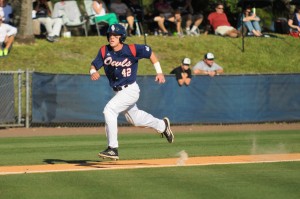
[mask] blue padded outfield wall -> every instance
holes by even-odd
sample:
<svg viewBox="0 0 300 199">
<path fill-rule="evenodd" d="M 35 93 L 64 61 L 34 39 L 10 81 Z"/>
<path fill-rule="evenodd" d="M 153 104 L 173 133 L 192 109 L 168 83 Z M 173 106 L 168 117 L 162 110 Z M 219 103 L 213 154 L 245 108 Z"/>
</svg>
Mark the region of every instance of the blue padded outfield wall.
<svg viewBox="0 0 300 199">
<path fill-rule="evenodd" d="M 280 75 L 224 75 L 211 78 L 208 76 L 193 76 L 191 85 L 187 87 L 179 87 L 174 76 L 166 76 L 166 83 L 161 85 L 157 84 L 154 80 L 154 76 L 138 76 L 137 81 L 141 89 L 141 95 L 137 104 L 139 108 L 146 111 L 159 118 L 168 116 L 172 123 L 186 124 L 197 123 L 251 123 L 270 122 L 293 121 L 300 121 L 300 74 L 282 74 Z M 107 78 L 103 76 L 97 81 L 91 81 L 89 75 L 72 75 L 33 73 L 32 84 L 32 123 L 62 123 L 66 122 L 79 123 L 100 123 L 104 122 L 103 109 L 114 93 L 109 86 Z M 119 120 L 122 123 L 127 123 L 123 115 Z"/>
<path fill-rule="evenodd" d="M 0 74 L 0 123 L 6 123 L 15 122 L 15 97 L 14 92 L 15 94 L 14 85 L 14 74 Z"/>
</svg>

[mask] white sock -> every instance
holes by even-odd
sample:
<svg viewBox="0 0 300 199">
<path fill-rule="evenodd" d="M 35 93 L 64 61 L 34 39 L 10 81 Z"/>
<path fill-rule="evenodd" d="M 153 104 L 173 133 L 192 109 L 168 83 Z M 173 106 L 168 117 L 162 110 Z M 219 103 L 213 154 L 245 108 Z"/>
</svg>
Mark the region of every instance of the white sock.
<svg viewBox="0 0 300 199">
<path fill-rule="evenodd" d="M 196 31 L 197 27 L 198 26 L 193 26 L 191 30 L 192 32 Z"/>
</svg>

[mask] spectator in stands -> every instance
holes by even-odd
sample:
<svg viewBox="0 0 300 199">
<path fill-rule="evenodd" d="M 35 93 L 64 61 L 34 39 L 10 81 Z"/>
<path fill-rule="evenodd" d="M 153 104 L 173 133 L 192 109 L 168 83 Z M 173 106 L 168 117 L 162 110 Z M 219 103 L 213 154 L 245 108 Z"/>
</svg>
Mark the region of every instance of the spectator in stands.
<svg viewBox="0 0 300 199">
<path fill-rule="evenodd" d="M 260 18 L 254 13 L 250 10 L 252 10 L 252 7 L 249 5 L 248 5 L 243 9 L 243 13 L 241 14 L 238 26 L 238 30 L 242 31 L 241 30 L 243 26 L 243 25 L 247 28 L 247 32 L 248 31 L 255 36 L 260 37 L 264 34 L 261 33 L 261 28 L 259 22 L 260 22 Z"/>
<path fill-rule="evenodd" d="M 191 61 L 189 58 L 184 58 L 182 61 L 181 66 L 179 66 L 173 69 L 170 73 L 171 74 L 175 74 L 176 78 L 177 81 L 179 86 L 183 86 L 184 85 L 188 86 L 190 84 L 192 76 L 190 67 Z"/>
<path fill-rule="evenodd" d="M 46 39 L 51 42 L 53 42 L 58 41 L 63 23 L 63 22 L 62 18 L 51 18 L 51 10 L 48 5 L 47 0 L 38 0 L 35 2 L 33 2 L 33 9 L 35 12 L 35 17 L 39 22 L 45 26 L 47 33 Z"/>
<path fill-rule="evenodd" d="M 204 55 L 204 59 L 203 60 L 198 62 L 193 68 L 193 70 L 194 74 L 199 75 L 208 75 L 212 77 L 216 76 L 214 75 L 219 75 L 223 73 L 223 68 L 214 62 L 214 58 L 215 58 L 213 54 L 209 52 Z"/>
<path fill-rule="evenodd" d="M 106 3 L 101 0 L 93 0 L 92 9 L 93 7 L 93 12 L 95 15 L 95 20 L 96 22 L 101 21 L 107 21 L 109 25 L 110 25 L 114 24 L 119 23 L 118 19 L 115 13 L 107 13 L 107 8 L 105 4 Z"/>
<path fill-rule="evenodd" d="M 17 33 L 17 28 L 5 23 L 2 22 L 5 21 L 3 8 L 1 6 L 0 8 L 0 57 L 7 56 L 9 53 L 11 49 L 12 45 L 14 41 L 15 36 Z"/>
<path fill-rule="evenodd" d="M 144 12 L 142 6 L 140 5 L 138 0 L 128 0 L 124 1 L 133 14 L 136 19 L 141 22 L 144 20 Z"/>
<path fill-rule="evenodd" d="M 3 9 L 5 21 L 4 19 L 3 23 L 11 24 L 11 25 L 13 24 L 12 20 L 13 12 L 11 5 L 6 1 L 8 0 L 0 0 L 0 7 L 4 8 Z"/>
<path fill-rule="evenodd" d="M 203 15 L 201 14 L 194 14 L 194 10 L 192 6 L 192 0 L 175 0 L 172 2 L 172 6 L 174 10 L 179 10 L 181 14 L 181 18 L 185 21 L 186 33 L 188 35 L 193 35 L 198 36 L 199 34 L 198 28 L 201 23 L 202 23 L 203 19 Z"/>
<path fill-rule="evenodd" d="M 178 10 L 174 10 L 170 4 L 164 0 L 156 0 L 158 1 L 154 2 L 154 9 L 158 11 L 159 12 L 158 16 L 155 16 L 154 19 L 158 24 L 158 25 L 164 36 L 165 36 L 169 35 L 168 31 L 165 26 L 165 20 L 169 21 L 176 24 L 176 29 L 178 36 L 182 37 L 183 35 L 181 29 L 181 18 L 180 11 Z"/>
<path fill-rule="evenodd" d="M 219 2 L 218 4 L 217 2 L 215 9 L 216 11 L 209 14 L 208 19 L 209 22 L 212 27 L 213 27 L 215 34 L 221 35 L 223 36 L 227 36 L 235 38 L 239 36 L 240 32 L 230 25 L 230 24 L 225 13 L 224 12 L 224 7 L 223 3 Z"/>
<path fill-rule="evenodd" d="M 290 32 L 292 36 L 299 37 L 300 37 L 300 6 L 296 6 L 295 10 L 293 14 L 289 16 L 288 24 L 290 28 Z"/>
<path fill-rule="evenodd" d="M 111 3 L 110 7 L 111 11 L 115 13 L 118 17 L 118 18 L 121 23 L 126 20 L 129 26 L 128 31 L 128 36 L 132 36 L 133 29 L 134 23 L 134 18 L 133 14 L 127 6 L 127 5 L 120 0 L 115 0 L 115 1 Z"/>
</svg>

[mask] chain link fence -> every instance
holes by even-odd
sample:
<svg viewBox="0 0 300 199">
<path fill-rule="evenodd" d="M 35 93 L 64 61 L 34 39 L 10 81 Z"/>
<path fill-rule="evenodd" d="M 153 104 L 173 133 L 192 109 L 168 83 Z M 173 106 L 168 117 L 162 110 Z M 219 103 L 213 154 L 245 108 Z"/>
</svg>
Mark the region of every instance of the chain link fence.
<svg viewBox="0 0 300 199">
<path fill-rule="evenodd" d="M 30 71 L 26 70 L 26 71 L 19 70 L 17 71 L 0 71 L 0 127 L 18 127 L 16 126 L 25 127 L 23 126 L 29 127 L 29 120 L 30 108 L 29 110 L 30 102 Z"/>
<path fill-rule="evenodd" d="M 142 110 L 149 111 L 157 117 L 161 118 L 167 115 L 172 119 L 173 123 L 178 125 L 189 124 L 213 124 L 279 122 L 299 122 L 300 112 L 299 91 L 300 81 L 299 74 L 283 74 L 281 75 L 225 75 L 212 79 L 208 77 L 193 77 L 193 83 L 188 87 L 179 89 L 175 77 L 169 76 L 164 89 L 157 89 L 155 84 L 151 85 L 152 94 L 143 92 L 138 105 Z M 101 110 L 114 94 L 107 85 L 107 80 L 103 78 L 96 82 L 90 81 L 89 75 L 72 75 L 37 73 L 19 70 L 20 71 L 0 71 L 0 128 L 13 127 L 37 127 L 41 126 L 52 127 L 83 127 L 104 126 L 104 118 Z M 149 88 L 149 81 L 153 81 L 153 77 L 147 77 L 141 76 L 137 80 L 142 88 Z M 125 118 L 120 117 L 119 125 L 128 126 Z M 173 103 L 163 99 L 174 99 Z"/>
</svg>

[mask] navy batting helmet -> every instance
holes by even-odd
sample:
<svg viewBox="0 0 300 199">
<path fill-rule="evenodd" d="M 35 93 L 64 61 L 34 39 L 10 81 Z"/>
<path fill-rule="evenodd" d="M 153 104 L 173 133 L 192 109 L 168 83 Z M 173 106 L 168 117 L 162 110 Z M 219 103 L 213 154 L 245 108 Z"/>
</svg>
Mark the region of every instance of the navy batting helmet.
<svg viewBox="0 0 300 199">
<path fill-rule="evenodd" d="M 121 43 L 125 42 L 126 38 L 127 37 L 125 27 L 120 24 L 112 24 L 114 25 L 110 25 L 107 31 L 107 39 L 109 42 L 109 34 L 112 33 L 122 36 L 120 37 L 120 41 Z"/>
</svg>

